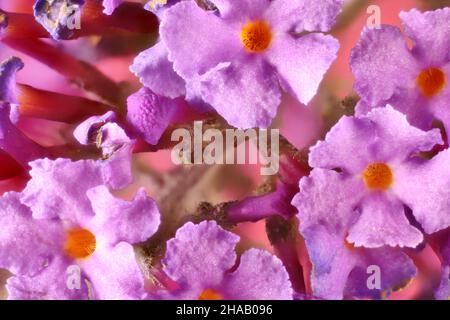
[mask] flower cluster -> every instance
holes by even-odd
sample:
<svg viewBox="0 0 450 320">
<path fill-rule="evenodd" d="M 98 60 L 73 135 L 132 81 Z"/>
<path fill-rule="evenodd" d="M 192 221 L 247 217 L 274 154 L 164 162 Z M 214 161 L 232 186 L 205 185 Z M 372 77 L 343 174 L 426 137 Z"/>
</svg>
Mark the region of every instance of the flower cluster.
<svg viewBox="0 0 450 320">
<path fill-rule="evenodd" d="M 121 0 L 35 0 L 26 14 L 0 10 L 0 53 L 8 53 L 0 66 L 0 290 L 4 283 L 7 299 L 73 299 L 202 300 L 383 299 L 417 281 L 421 266 L 417 262 L 419 255 L 432 252 L 441 270 L 432 292 L 437 299 L 450 299 L 450 152 L 448 138 L 450 131 L 450 7 L 424 12 L 415 9 L 399 14 L 411 46 L 398 27 L 387 25 L 364 29 L 349 59 L 358 98 L 349 114 L 339 113 L 327 132 L 305 152 L 283 137 L 279 146 L 270 150 L 280 162 L 280 172 L 251 191 L 252 179 L 237 175 L 234 190 L 222 192 L 231 183 L 228 176 L 241 170 L 227 167 L 188 164 L 158 172 L 166 149 L 174 147 L 170 137 L 176 128 L 195 132 L 195 121 L 205 121 L 205 126 L 221 132 L 233 129 L 254 129 L 257 133 L 280 124 L 282 104 L 287 96 L 310 109 L 324 101 L 319 87 L 338 54 L 340 45 L 333 31 L 340 11 L 347 10 L 342 0 L 149 0 L 145 5 Z M 35 59 L 75 86 L 59 83 L 49 91 L 27 83 L 26 71 Z M 96 62 L 114 55 L 123 55 L 132 78 L 129 82 L 112 80 L 120 77 Z M 262 243 L 249 241 L 254 223 L 265 223 Z"/>
</svg>

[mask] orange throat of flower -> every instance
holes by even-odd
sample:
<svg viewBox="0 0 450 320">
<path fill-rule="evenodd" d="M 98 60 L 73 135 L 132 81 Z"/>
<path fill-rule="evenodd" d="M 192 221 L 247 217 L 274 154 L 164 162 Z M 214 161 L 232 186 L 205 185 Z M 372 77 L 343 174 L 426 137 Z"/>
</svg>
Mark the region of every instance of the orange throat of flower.
<svg viewBox="0 0 450 320">
<path fill-rule="evenodd" d="M 373 190 L 379 190 L 384 191 L 390 188 L 393 183 L 393 174 L 391 168 L 387 164 L 383 163 L 372 163 L 367 166 L 362 175 L 363 180 L 367 188 Z"/>
<path fill-rule="evenodd" d="M 206 289 L 199 295 L 198 300 L 223 300 L 223 298 L 221 294 L 217 291 L 213 289 Z"/>
<path fill-rule="evenodd" d="M 446 78 L 444 73 L 441 69 L 437 68 L 430 68 L 421 72 L 418 76 L 416 80 L 417 85 L 420 91 L 424 96 L 429 98 L 434 96 L 440 93 L 444 88 L 446 84 Z"/>
<path fill-rule="evenodd" d="M 240 35 L 241 41 L 244 47 L 248 52 L 255 53 L 259 53 L 264 51 L 270 46 L 272 39 L 272 33 L 268 24 L 264 21 L 259 20 L 252 22 L 248 22 L 243 28 Z"/>
<path fill-rule="evenodd" d="M 80 228 L 74 228 L 69 230 L 68 229 L 66 240 L 64 247 L 64 250 L 67 256 L 74 259 L 85 259 L 91 256 L 94 252 L 96 248 L 96 239 L 94 235 L 89 230 Z"/>
</svg>

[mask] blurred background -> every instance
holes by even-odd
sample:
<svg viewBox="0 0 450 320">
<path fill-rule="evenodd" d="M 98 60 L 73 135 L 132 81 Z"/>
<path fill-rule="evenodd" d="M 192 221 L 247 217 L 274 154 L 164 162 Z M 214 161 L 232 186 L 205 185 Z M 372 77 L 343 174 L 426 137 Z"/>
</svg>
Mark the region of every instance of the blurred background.
<svg viewBox="0 0 450 320">
<path fill-rule="evenodd" d="M 327 130 L 344 114 L 351 114 L 355 96 L 352 89 L 354 79 L 350 71 L 349 62 L 350 51 L 355 45 L 369 17 L 366 9 L 371 5 L 378 5 L 381 10 L 381 23 L 400 26 L 399 13 L 414 8 L 429 10 L 450 5 L 450 0 L 382 0 L 376 1 L 348 0 L 336 26 L 331 33 L 340 40 L 341 46 L 338 57 L 327 74 L 317 95 L 308 107 L 302 105 L 292 98 L 285 96 L 273 126 L 280 129 L 281 133 L 300 150 L 307 148 L 323 137 Z M 162 209 L 170 214 L 182 216 L 194 212 L 201 201 L 207 201 L 213 204 L 231 200 L 240 199 L 252 194 L 262 181 L 258 166 L 216 166 L 204 168 L 176 168 L 170 158 L 170 151 L 160 151 L 152 153 L 141 153 L 134 156 L 135 183 L 119 194 L 126 198 L 132 196 L 137 187 L 144 186 L 150 194 L 156 198 Z M 141 86 L 137 78 L 128 70 L 136 54 L 153 44 L 158 34 L 153 33 L 125 38 L 118 36 L 94 36 L 57 43 L 51 40 L 46 40 L 72 56 L 92 63 L 113 80 L 120 83 L 124 91 L 130 94 L 138 90 Z M 18 82 L 46 90 L 74 95 L 85 96 L 85 93 L 68 82 L 66 78 L 39 62 L 21 53 L 10 49 L 0 42 L 0 61 L 13 55 L 21 58 L 25 63 L 24 69 L 18 73 Z M 420 272 L 418 277 L 405 289 L 392 295 L 390 299 L 425 299 L 432 298 L 432 290 L 439 283 L 440 269 L 439 261 L 430 248 L 426 247 L 421 251 L 412 253 Z M 75 126 L 51 121 L 28 118 L 23 118 L 18 125 L 29 137 L 45 146 L 63 145 Z M 266 236 L 264 221 L 256 223 L 247 223 L 238 225 L 235 230 L 243 239 L 239 247 L 240 251 L 250 246 L 272 249 Z M 33 0 L 0 0 L 0 8 L 6 11 L 28 13 L 32 12 Z M 0 286 L 5 277 L 0 275 Z M 0 193 L 8 190 L 3 189 L 0 183 Z M 177 192 L 170 188 L 175 184 Z M 128 1 L 145 3 L 147 1 Z"/>
</svg>

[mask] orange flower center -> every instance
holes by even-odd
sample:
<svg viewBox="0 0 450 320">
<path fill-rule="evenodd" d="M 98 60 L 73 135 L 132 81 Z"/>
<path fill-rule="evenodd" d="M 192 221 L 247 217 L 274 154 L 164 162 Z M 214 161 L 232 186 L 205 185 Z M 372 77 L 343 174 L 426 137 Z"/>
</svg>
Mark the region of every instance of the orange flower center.
<svg viewBox="0 0 450 320">
<path fill-rule="evenodd" d="M 82 259 L 87 258 L 93 254 L 96 248 L 96 239 L 94 235 L 88 229 L 75 228 L 71 229 L 67 232 L 67 236 L 64 248 L 65 253 L 70 257 L 74 259 Z"/>
<path fill-rule="evenodd" d="M 243 46 L 250 52 L 255 53 L 261 52 L 267 49 L 271 42 L 272 38 L 272 34 L 269 25 L 264 21 L 256 21 L 252 22 L 248 22 L 243 28 L 240 35 Z"/>
<path fill-rule="evenodd" d="M 223 300 L 223 298 L 221 294 L 215 290 L 211 289 L 206 289 L 199 295 L 198 300 Z"/>
<path fill-rule="evenodd" d="M 392 172 L 390 168 L 387 164 L 383 163 L 375 163 L 368 165 L 363 174 L 363 179 L 367 188 L 377 190 L 386 190 L 392 185 L 393 181 L 393 176 Z"/>
<path fill-rule="evenodd" d="M 436 95 L 445 87 L 446 81 L 445 74 L 441 69 L 437 68 L 430 68 L 425 70 L 420 73 L 416 80 L 418 86 L 422 94 L 427 97 L 431 97 Z"/>
</svg>

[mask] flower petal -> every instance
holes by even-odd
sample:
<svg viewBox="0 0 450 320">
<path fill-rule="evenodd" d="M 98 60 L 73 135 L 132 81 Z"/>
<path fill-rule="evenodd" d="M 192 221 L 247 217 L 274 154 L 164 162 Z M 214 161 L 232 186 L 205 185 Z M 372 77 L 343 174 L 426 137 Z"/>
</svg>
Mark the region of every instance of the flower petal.
<svg viewBox="0 0 450 320">
<path fill-rule="evenodd" d="M 311 0 L 292 0 L 288 1 L 282 0 L 273 0 L 269 10 L 270 20 L 282 23 L 287 26 L 287 29 L 291 28 L 295 26 L 297 32 L 310 31 L 322 31 L 327 33 L 335 23 L 337 15 L 341 12 L 344 0 L 323 0 L 319 1 Z"/>
<path fill-rule="evenodd" d="M 414 41 L 413 53 L 428 66 L 439 66 L 450 61 L 450 8 L 447 7 L 433 11 L 421 12 L 417 9 L 413 9 L 407 12 L 401 12 L 400 17 L 403 23 L 405 29 L 405 33 Z"/>
<path fill-rule="evenodd" d="M 210 104 L 222 116 L 226 119 L 229 124 L 238 128 L 245 129 L 256 127 L 263 128 L 267 128 L 271 123 L 276 114 L 278 106 L 281 102 L 281 94 L 278 85 L 277 78 L 272 67 L 260 59 L 251 57 L 245 60 L 236 61 L 231 64 L 222 64 L 202 77 L 201 92 L 204 101 Z"/>
<path fill-rule="evenodd" d="M 383 102 L 392 97 L 399 88 L 411 88 L 415 86 L 415 79 L 421 70 L 408 48 L 401 32 L 398 28 L 386 25 L 379 29 L 365 29 L 362 34 L 360 40 L 357 45 L 352 51 L 350 61 L 352 71 L 355 76 L 355 84 L 354 89 L 362 98 L 370 104 L 375 106 Z"/>
<path fill-rule="evenodd" d="M 330 170 L 316 168 L 311 171 L 310 176 L 301 178 L 299 185 L 300 191 L 293 199 L 291 204 L 298 208 L 300 224 L 300 232 L 305 233 L 308 228 L 320 225 L 328 230 L 332 234 L 345 235 L 349 223 L 354 220 L 354 208 L 364 194 L 364 188 L 361 182 L 353 179 L 346 178 L 340 173 Z"/>
<path fill-rule="evenodd" d="M 205 11 L 197 6 L 194 1 L 184 1 L 175 5 L 166 11 L 160 26 L 160 36 L 168 48 L 169 56 L 169 60 L 174 61 L 174 70 L 185 79 L 191 78 L 197 75 L 201 75 L 222 62 L 229 62 L 238 52 L 243 52 L 243 48 L 240 42 L 239 34 L 235 29 L 212 12 Z M 226 44 L 226 50 L 224 50 L 224 44 Z"/>
<path fill-rule="evenodd" d="M 152 47 L 142 52 L 135 58 L 133 63 L 130 67 L 130 71 L 134 73 L 138 77 L 143 85 L 159 95 L 166 96 L 170 98 L 175 98 L 185 94 L 185 81 L 173 70 L 173 63 L 169 61 L 167 48 L 162 41 L 160 41 Z"/>
<path fill-rule="evenodd" d="M 424 229 L 426 233 L 430 234 L 446 228 L 450 225 L 450 198 L 446 195 L 450 187 L 450 170 L 448 164 L 450 161 L 450 150 L 444 150 L 430 160 L 423 162 L 411 162 L 396 169 L 396 182 L 393 186 L 393 190 L 398 197 L 407 205 L 412 209 L 412 213 Z"/>
<path fill-rule="evenodd" d="M 122 242 L 113 247 L 98 248 L 93 255 L 86 260 L 80 262 L 80 267 L 88 276 L 93 287 L 94 295 L 94 299 L 107 300 L 143 299 L 145 294 L 144 285 L 144 277 L 138 265 L 132 245 Z"/>
<path fill-rule="evenodd" d="M 411 225 L 406 217 L 403 204 L 390 194 L 373 193 L 364 198 L 360 205 L 361 214 L 349 231 L 347 241 L 354 244 L 358 247 L 362 246 L 368 248 L 376 248 L 384 246 L 415 247 L 423 241 L 422 233 Z"/>
<path fill-rule="evenodd" d="M 43 270 L 47 262 L 52 258 L 64 241 L 64 235 L 61 227 L 57 222 L 51 221 L 37 220 L 33 219 L 30 209 L 20 203 L 20 193 L 8 193 L 0 197 L 0 224 L 2 228 L 0 235 L 0 267 L 8 270 L 16 275 L 24 275 L 33 276 Z"/>
<path fill-rule="evenodd" d="M 249 300 L 291 300 L 293 296 L 293 290 L 287 273 L 281 261 L 275 256 L 265 251 L 256 249 L 250 249 L 243 253 L 241 257 L 239 266 L 236 271 L 228 275 L 224 281 L 226 296 L 228 299 Z"/>
<path fill-rule="evenodd" d="M 85 160 L 74 162 L 68 159 L 58 159 L 54 160 L 44 159 L 40 159 L 30 163 L 31 169 L 30 174 L 32 178 L 23 191 L 21 202 L 31 208 L 34 217 L 38 219 L 43 218 L 53 218 L 70 219 L 74 217 L 81 219 L 87 216 L 93 215 L 90 202 L 86 195 L 86 191 L 93 187 L 103 184 L 103 179 L 102 174 L 95 162 L 90 160 Z"/>
<path fill-rule="evenodd" d="M 144 189 L 140 189 L 132 201 L 127 201 L 114 197 L 105 186 L 98 186 L 87 191 L 87 195 L 91 202 L 92 207 L 95 213 L 92 223 L 95 227 L 92 231 L 97 235 L 102 234 L 107 240 L 109 244 L 115 245 L 122 241 L 133 244 L 145 241 L 156 232 L 160 223 L 160 214 L 158 209 L 154 200 L 147 196 Z"/>
<path fill-rule="evenodd" d="M 315 95 L 322 80 L 324 75 L 329 68 L 331 64 L 336 58 L 337 52 L 339 48 L 339 42 L 334 38 L 330 36 L 319 34 L 311 34 L 297 38 L 288 34 L 278 36 L 267 52 L 267 57 L 270 63 L 274 65 L 283 81 L 302 103 L 308 104 Z"/>
<path fill-rule="evenodd" d="M 191 287 L 200 287 L 203 289 L 213 288 L 222 283 L 225 272 L 233 266 L 236 260 L 235 247 L 239 240 L 239 237 L 222 229 L 215 222 L 207 221 L 196 225 L 191 223 L 187 223 L 177 231 L 175 238 L 168 241 L 166 255 L 163 261 L 165 268 L 165 272 L 176 281 L 186 284 Z"/>
<path fill-rule="evenodd" d="M 13 300 L 87 300 L 89 297 L 89 289 L 87 284 L 85 275 L 81 271 L 79 275 L 75 273 L 71 274 L 70 265 L 66 259 L 62 258 L 58 258 L 53 260 L 46 269 L 34 277 L 20 276 L 14 276 L 8 279 L 6 287 L 8 292 L 8 299 Z M 69 277 L 77 277 L 74 281 L 79 282 L 80 286 L 79 289 L 75 287 L 70 288 L 69 283 Z"/>
</svg>

